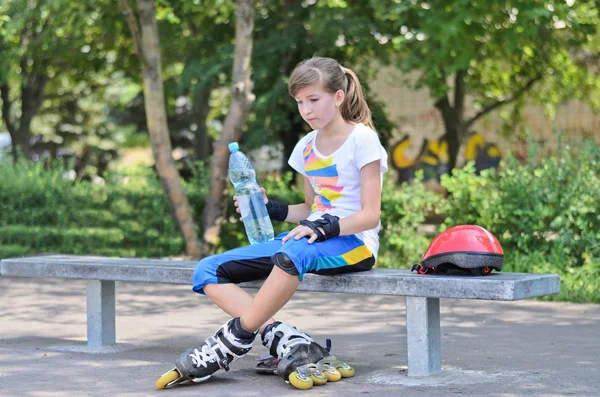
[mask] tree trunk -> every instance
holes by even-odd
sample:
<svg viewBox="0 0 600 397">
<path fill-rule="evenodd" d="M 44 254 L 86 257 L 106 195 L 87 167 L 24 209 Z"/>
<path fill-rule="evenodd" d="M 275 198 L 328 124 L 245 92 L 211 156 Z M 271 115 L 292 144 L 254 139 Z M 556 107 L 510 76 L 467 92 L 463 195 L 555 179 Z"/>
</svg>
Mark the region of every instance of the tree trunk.
<svg viewBox="0 0 600 397">
<path fill-rule="evenodd" d="M 212 142 L 208 135 L 208 129 L 206 123 L 210 108 L 209 102 L 211 93 L 211 87 L 210 87 L 201 91 L 194 96 L 193 103 L 193 108 L 195 124 L 197 125 L 197 130 L 195 131 L 194 144 L 195 156 L 197 160 L 201 160 L 203 161 L 208 159 L 212 153 Z"/>
<path fill-rule="evenodd" d="M 448 174 L 457 166 L 458 156 L 462 143 L 466 136 L 466 127 L 464 121 L 464 72 L 457 72 L 455 76 L 454 97 L 454 106 L 451 105 L 447 95 L 437 101 L 434 105 L 441 113 L 445 129 L 445 134 L 448 144 L 448 155 L 449 159 L 448 166 Z"/>
<path fill-rule="evenodd" d="M 156 18 L 154 0 L 138 0 L 139 22 L 141 29 L 141 34 L 138 30 L 138 24 L 126 0 L 118 0 L 129 25 L 135 45 L 136 53 L 142 66 L 144 89 L 145 109 L 147 125 L 151 140 L 156 169 L 162 186 L 168 199 L 185 242 L 187 256 L 197 259 L 201 256 L 199 239 L 193 221 L 193 214 L 172 154 L 172 148 L 167 121 L 163 82 L 161 74 L 162 69 L 159 43 L 158 28 Z"/>
<path fill-rule="evenodd" d="M 12 110 L 11 102 L 9 94 L 10 89 L 7 82 L 3 82 L 0 86 L 0 99 L 2 99 L 2 117 L 9 133 L 11 140 L 13 160 L 16 163 L 18 159 L 18 154 L 16 149 L 15 151 L 16 133 L 16 129 L 13 117 Z"/>
<path fill-rule="evenodd" d="M 10 90 L 8 83 L 4 82 L 0 88 L 0 94 L 2 98 L 2 103 L 3 117 L 9 133 L 11 137 L 11 143 L 13 150 L 13 158 L 16 161 L 20 153 L 26 158 L 32 158 L 31 137 L 31 123 L 35 115 L 38 111 L 43 101 L 45 88 L 49 79 L 46 75 L 34 73 L 30 74 L 26 72 L 27 63 L 27 59 L 23 58 L 21 62 L 23 80 L 20 94 L 21 98 L 21 110 L 18 122 L 13 119 L 13 114 L 9 92 Z"/>
<path fill-rule="evenodd" d="M 222 135 L 215 148 L 212 158 L 211 165 L 210 192 L 205 205 L 203 216 L 203 223 L 204 237 L 203 254 L 208 255 L 214 253 L 215 248 L 219 241 L 220 228 L 228 200 L 224 200 L 227 184 L 227 176 L 229 152 L 227 147 L 228 143 L 239 140 L 247 114 L 254 101 L 254 97 L 252 93 L 252 82 L 250 78 L 250 66 L 252 51 L 256 0 L 238 0 L 236 14 L 236 30 L 235 53 L 232 80 L 232 96 Z"/>
<path fill-rule="evenodd" d="M 458 129 L 456 123 L 456 109 L 451 106 L 447 97 L 438 100 L 435 104 L 436 108 L 440 111 L 444 124 L 445 134 L 448 144 L 448 155 L 449 159 L 448 164 L 448 174 L 456 167 L 458 154 L 460 147 L 460 140 L 458 134 Z"/>
<path fill-rule="evenodd" d="M 472 125 L 478 120 L 494 110 L 508 104 L 516 101 L 533 88 L 536 82 L 540 80 L 545 76 L 541 73 L 534 76 L 530 79 L 509 98 L 498 100 L 486 106 L 468 120 L 464 120 L 464 105 L 466 89 L 464 77 L 466 72 L 460 71 L 455 74 L 454 95 L 454 106 L 450 106 L 448 95 L 440 99 L 435 103 L 436 108 L 441 112 L 445 128 L 448 145 L 449 164 L 448 170 L 449 174 L 454 168 L 456 168 L 458 153 L 462 145 L 465 141 L 468 133 Z"/>
</svg>

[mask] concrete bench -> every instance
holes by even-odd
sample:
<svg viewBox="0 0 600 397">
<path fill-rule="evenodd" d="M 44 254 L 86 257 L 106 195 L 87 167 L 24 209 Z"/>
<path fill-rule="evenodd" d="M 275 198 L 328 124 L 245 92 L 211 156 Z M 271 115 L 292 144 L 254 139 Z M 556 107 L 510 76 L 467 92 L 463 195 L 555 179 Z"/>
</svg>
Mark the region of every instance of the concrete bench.
<svg viewBox="0 0 600 397">
<path fill-rule="evenodd" d="M 426 376 L 439 374 L 441 367 L 440 298 L 446 298 L 511 301 L 558 293 L 560 288 L 559 275 L 549 274 L 493 273 L 489 276 L 419 275 L 408 270 L 392 269 L 374 269 L 367 272 L 330 276 L 306 275 L 298 290 L 305 291 L 406 296 L 407 354 L 408 376 Z M 87 280 L 87 343 L 90 348 L 104 347 L 116 344 L 115 317 L 115 281 L 178 284 L 190 285 L 196 262 L 188 261 L 109 258 L 86 256 L 51 255 L 0 260 L 0 276 L 73 278 Z M 242 287 L 259 288 L 262 282 L 242 283 Z"/>
</svg>

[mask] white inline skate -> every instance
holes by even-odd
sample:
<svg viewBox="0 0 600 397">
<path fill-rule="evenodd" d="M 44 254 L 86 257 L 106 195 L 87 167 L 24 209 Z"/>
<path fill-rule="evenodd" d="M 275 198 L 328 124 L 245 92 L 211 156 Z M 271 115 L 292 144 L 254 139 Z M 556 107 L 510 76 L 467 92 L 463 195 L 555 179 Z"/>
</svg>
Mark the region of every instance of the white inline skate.
<svg viewBox="0 0 600 397">
<path fill-rule="evenodd" d="M 255 368 L 260 372 L 277 374 L 297 388 L 306 390 L 312 388 L 313 385 L 323 385 L 329 381 L 334 382 L 339 381 L 342 377 L 346 378 L 354 376 L 354 369 L 346 363 L 339 360 L 334 356 L 330 355 L 329 350 L 322 347 L 306 334 L 298 331 L 291 325 L 279 322 L 275 322 L 267 327 L 262 335 L 262 343 L 270 350 L 270 355 L 261 357 Z"/>
</svg>

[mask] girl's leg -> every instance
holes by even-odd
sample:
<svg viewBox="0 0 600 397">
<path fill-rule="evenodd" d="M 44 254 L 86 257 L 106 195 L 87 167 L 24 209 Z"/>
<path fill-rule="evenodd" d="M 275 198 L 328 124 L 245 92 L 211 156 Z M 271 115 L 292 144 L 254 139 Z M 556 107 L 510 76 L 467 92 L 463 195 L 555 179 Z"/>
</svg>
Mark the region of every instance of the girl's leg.
<svg viewBox="0 0 600 397">
<path fill-rule="evenodd" d="M 275 266 L 259 291 L 252 301 L 250 306 L 241 317 L 241 324 L 244 329 L 250 332 L 254 332 L 260 328 L 264 329 L 263 325 L 274 322 L 272 318 L 289 300 L 293 295 L 299 284 L 299 277 L 296 275 L 292 275 Z"/>
<path fill-rule="evenodd" d="M 254 298 L 247 292 L 235 284 L 268 277 L 274 267 L 270 257 L 281 247 L 281 240 L 285 234 L 281 234 L 272 241 L 263 244 L 247 246 L 225 252 L 221 254 L 205 258 L 196 267 L 193 280 L 193 288 L 196 292 L 207 295 L 211 300 L 232 317 L 240 317 L 245 313 L 249 311 Z M 276 321 L 271 318 L 267 318 L 262 326 Z"/>
<path fill-rule="evenodd" d="M 350 271 L 365 271 L 374 265 L 374 257 L 361 240 L 354 236 L 341 236 L 324 242 L 308 244 L 308 239 L 288 240 L 273 257 L 275 267 L 257 295 L 250 310 L 241 318 L 240 325 L 247 331 L 255 330 L 266 315 L 272 315 L 289 300 L 306 272 L 331 274 Z M 342 377 L 350 377 L 355 373 L 351 366 L 332 357 L 329 351 L 318 343 L 308 335 L 285 323 L 275 322 L 265 327 L 261 334 L 261 340 L 272 356 L 278 358 L 276 373 L 296 386 L 302 388 L 308 388 L 313 383 L 322 384 L 327 381 L 336 381 Z M 327 368 L 324 372 L 313 372 L 315 367 L 308 364 L 318 364 L 317 368 Z M 294 377 L 290 376 L 295 372 L 298 373 Z M 312 381 L 307 381 L 309 374 Z"/>
<path fill-rule="evenodd" d="M 331 274 L 350 271 L 358 271 L 370 269 L 374 263 L 374 257 L 361 240 L 354 236 L 343 236 L 320 243 L 308 244 L 308 239 L 288 240 L 285 244 L 280 246 L 274 257 L 282 256 L 287 258 L 287 269 L 279 268 L 285 265 L 278 263 L 274 267 L 269 276 L 257 294 L 249 308 L 241 317 L 241 325 L 246 331 L 253 332 L 263 326 L 260 331 L 264 331 L 264 323 L 269 320 L 288 302 L 296 290 L 304 274 L 308 272 Z"/>
<path fill-rule="evenodd" d="M 245 313 L 249 312 L 254 298 L 253 296 L 235 284 L 209 284 L 204 287 L 205 294 L 218 306 L 228 314 L 233 317 L 242 317 Z M 276 321 L 271 317 L 260 327 L 260 331 L 263 331 L 265 326 Z"/>
</svg>

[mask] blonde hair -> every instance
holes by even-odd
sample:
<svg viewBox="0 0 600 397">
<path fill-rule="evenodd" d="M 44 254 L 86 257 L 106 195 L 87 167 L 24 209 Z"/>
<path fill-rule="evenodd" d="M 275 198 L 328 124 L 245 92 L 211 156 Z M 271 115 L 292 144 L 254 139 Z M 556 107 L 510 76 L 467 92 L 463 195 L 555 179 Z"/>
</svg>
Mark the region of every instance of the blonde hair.
<svg viewBox="0 0 600 397">
<path fill-rule="evenodd" d="M 320 84 L 326 91 L 335 94 L 338 90 L 342 90 L 345 94 L 345 98 L 340 107 L 342 117 L 346 122 L 362 123 L 375 130 L 372 120 L 372 115 L 365 98 L 362 87 L 355 73 L 351 70 L 342 66 L 334 59 L 323 57 L 314 57 L 299 63 L 291 73 L 288 84 L 288 91 L 293 98 L 299 90 L 316 83 Z"/>
</svg>

